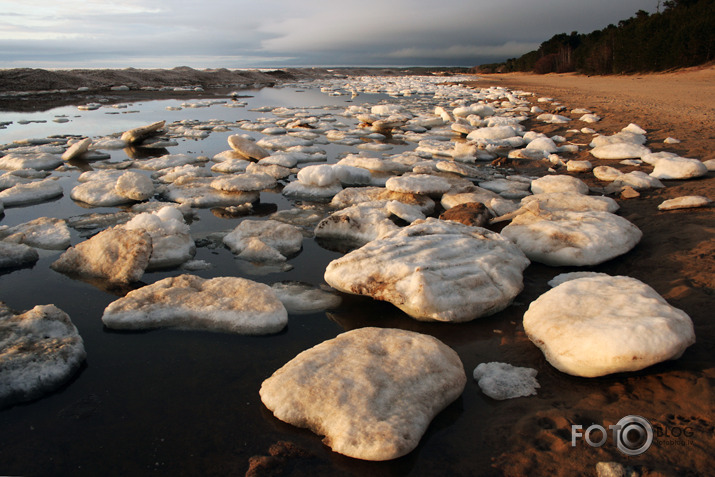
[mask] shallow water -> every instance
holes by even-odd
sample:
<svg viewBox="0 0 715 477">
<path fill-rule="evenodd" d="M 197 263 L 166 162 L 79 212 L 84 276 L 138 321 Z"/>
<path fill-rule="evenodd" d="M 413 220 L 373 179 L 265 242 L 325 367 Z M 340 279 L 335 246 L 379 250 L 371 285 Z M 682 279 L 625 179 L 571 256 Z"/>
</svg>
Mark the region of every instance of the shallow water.
<svg viewBox="0 0 715 477">
<path fill-rule="evenodd" d="M 291 459 L 293 467 L 311 474 L 433 475 L 438 474 L 475 475 L 489 472 L 489 455 L 483 451 L 491 437 L 480 434 L 480 423 L 487 419 L 495 402 L 483 396 L 470 374 L 479 362 L 508 360 L 495 330 L 512 337 L 529 298 L 494 316 L 459 325 L 422 323 L 411 319 L 393 306 L 366 298 L 345 296 L 339 309 L 305 315 L 290 315 L 288 327 L 278 335 L 258 337 L 191 331 L 156 330 L 144 332 L 115 332 L 104 327 L 100 319 L 105 307 L 117 298 L 115 294 L 55 272 L 48 267 L 61 253 L 43 251 L 35 267 L 5 272 L 0 275 L 0 299 L 14 309 L 23 310 L 51 302 L 69 314 L 83 338 L 87 353 L 86 365 L 70 383 L 49 396 L 0 411 L 0 473 L 32 475 L 120 475 L 155 472 L 188 475 L 242 474 L 248 469 L 250 456 L 267 455 L 271 445 L 280 441 L 293 441 L 310 455 Z M 434 420 L 417 449 L 403 458 L 383 463 L 362 462 L 333 453 L 314 434 L 277 421 L 261 402 L 258 393 L 261 382 L 298 353 L 344 331 L 364 326 L 396 327 L 432 334 L 459 352 L 469 379 L 464 394 Z M 0 121 L 16 121 L 0 132 L 0 144 L 24 138 L 62 134 L 107 135 L 156 121 L 224 119 L 230 121 L 268 117 L 270 113 L 249 111 L 260 106 L 327 107 L 337 114 L 349 105 L 384 100 L 384 95 L 361 95 L 352 102 L 348 96 L 331 97 L 311 89 L 283 88 L 251 91 L 245 108 L 227 108 L 218 103 L 209 107 L 168 111 L 166 106 L 177 106 L 185 101 L 167 100 L 129 104 L 126 108 L 103 107 L 95 111 L 78 111 L 76 107 L 64 107 L 42 113 L 2 113 Z M 225 248 L 199 247 L 195 258 L 210 262 L 214 268 L 193 273 L 202 277 L 241 276 L 269 284 L 284 280 L 296 280 L 320 286 L 327 263 L 342 254 L 324 249 L 313 238 L 305 238 L 302 251 L 287 262 L 294 267 L 288 272 L 257 274 Z M 68 197 L 81 170 L 59 172 L 65 193 L 61 199 L 37 205 L 5 209 L 0 225 L 14 225 L 42 216 L 65 218 L 86 213 L 108 211 L 116 208 L 83 208 Z M 225 133 L 213 132 L 204 140 L 181 140 L 169 152 L 209 156 L 228 149 L 226 138 L 235 133 L 261 134 L 237 129 Z M 200 209 L 190 226 L 193 235 L 233 229 L 241 219 L 221 219 L 207 209 Z M 278 192 L 261 192 L 261 202 L 282 210 L 294 206 Z M 509 351 L 520 359 L 544 363 L 540 353 L 533 347 L 519 345 Z M 543 274 L 556 275 L 559 270 L 530 267 L 529 272 L 540 276 L 529 292 L 536 297 L 544 286 Z M 321 143 L 333 163 L 342 152 L 358 152 L 352 147 Z M 178 269 L 144 274 L 144 284 L 183 273 Z M 19 119 L 48 120 L 44 123 L 16 124 Z M 69 123 L 52 123 L 56 115 L 67 115 Z M 72 244 L 83 240 L 72 228 Z M 389 153 L 397 153 L 413 146 L 397 146 Z M 113 158 L 125 153 L 111 150 Z"/>
</svg>

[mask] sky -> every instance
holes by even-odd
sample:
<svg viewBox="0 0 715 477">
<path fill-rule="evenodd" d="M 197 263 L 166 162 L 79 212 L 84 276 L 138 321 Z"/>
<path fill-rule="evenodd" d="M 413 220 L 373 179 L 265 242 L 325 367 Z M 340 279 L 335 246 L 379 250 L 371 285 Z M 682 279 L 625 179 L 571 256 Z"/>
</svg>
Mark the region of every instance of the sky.
<svg viewBox="0 0 715 477">
<path fill-rule="evenodd" d="M 505 60 L 538 48 L 540 43 L 559 33 L 588 33 L 632 16 L 640 9 L 654 13 L 658 4 L 657 0 L 243 0 L 44 0 L 0 1 L 0 68 L 30 67 L 47 68 L 168 68 L 179 66 L 198 68 L 267 68 L 301 66 L 471 66 Z"/>
</svg>

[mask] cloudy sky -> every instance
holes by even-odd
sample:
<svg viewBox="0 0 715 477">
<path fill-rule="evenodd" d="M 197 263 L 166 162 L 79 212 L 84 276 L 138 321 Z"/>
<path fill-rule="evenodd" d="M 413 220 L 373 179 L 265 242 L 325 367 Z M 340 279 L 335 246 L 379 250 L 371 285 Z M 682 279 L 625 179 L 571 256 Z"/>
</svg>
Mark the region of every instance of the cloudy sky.
<svg viewBox="0 0 715 477">
<path fill-rule="evenodd" d="M 471 66 L 518 56 L 537 47 L 543 41 L 558 33 L 575 31 L 587 33 L 632 16 L 639 8 L 654 13 L 658 0 L 270 0 L 86 0 L 0 1 L 0 67 L 87 68 L 161 67 L 188 66 L 199 68 L 227 67 L 332 66 Z"/>
</svg>

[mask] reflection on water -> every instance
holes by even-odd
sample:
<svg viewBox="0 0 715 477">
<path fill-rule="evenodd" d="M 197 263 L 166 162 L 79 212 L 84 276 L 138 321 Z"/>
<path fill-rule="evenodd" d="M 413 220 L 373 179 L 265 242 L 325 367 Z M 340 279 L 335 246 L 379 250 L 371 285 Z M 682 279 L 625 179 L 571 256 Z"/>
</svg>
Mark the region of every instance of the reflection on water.
<svg viewBox="0 0 715 477">
<path fill-rule="evenodd" d="M 457 350 L 469 371 L 487 355 L 500 356 L 493 329 L 506 326 L 524 311 L 517 309 L 462 325 L 423 323 L 413 320 L 392 305 L 361 297 L 346 296 L 339 308 L 325 312 L 290 316 L 287 328 L 275 336 L 253 337 L 205 332 L 158 330 L 143 332 L 114 332 L 104 328 L 100 319 L 106 306 L 127 291 L 89 280 L 76 280 L 49 269 L 59 252 L 41 251 L 41 259 L 32 267 L 0 273 L 0 299 L 18 311 L 51 302 L 69 314 L 83 337 L 88 355 L 85 367 L 71 383 L 50 396 L 0 411 L 3 439 L 0 449 L 0 473 L 98 475 L 158 472 L 180 474 L 243 474 L 252 455 L 267 455 L 269 447 L 279 441 L 293 441 L 305 454 L 294 458 L 296 467 L 311 475 L 321 469 L 329 473 L 394 475 L 448 473 L 480 473 L 489 462 L 470 461 L 476 424 L 489 416 L 484 398 L 469 384 L 463 396 L 435 419 L 418 448 L 403 458 L 383 463 L 362 462 L 332 453 L 314 434 L 279 422 L 262 406 L 258 394 L 261 382 L 298 353 L 344 331 L 364 326 L 394 327 L 432 334 Z M 350 104 L 346 97 L 331 97 L 314 90 L 283 89 L 254 90 L 245 107 L 231 109 L 217 103 L 209 107 L 176 109 L 183 102 L 174 100 L 146 101 L 120 109 L 104 107 L 93 111 L 78 111 L 76 107 L 64 107 L 42 113 L 3 113 L 2 120 L 15 122 L 0 132 L 0 144 L 24 138 L 64 135 L 105 136 L 156 121 L 254 120 L 270 114 L 250 109 L 271 106 L 334 108 L 337 113 Z M 295 205 L 277 191 L 261 192 L 261 200 L 249 210 L 200 209 L 189 223 L 198 246 L 195 258 L 212 264 L 209 269 L 190 272 L 202 277 L 241 276 L 269 284 L 281 281 L 299 281 L 317 286 L 324 284 L 323 273 L 328 263 L 346 251 L 342 246 L 322 246 L 312 238 L 305 238 L 301 252 L 288 260 L 289 269 L 260 267 L 235 259 L 232 253 L 212 240 L 199 238 L 233 229 L 241 219 L 290 209 Z M 90 213 L 115 213 L 122 208 L 86 208 L 68 197 L 81 171 L 95 169 L 94 163 L 71 163 L 69 168 L 53 173 L 65 191 L 62 198 L 32 206 L 6 209 L 0 225 L 15 225 L 40 216 L 68 218 Z M 155 157 L 168 153 L 212 156 L 228 148 L 226 137 L 237 132 L 262 137 L 259 133 L 235 129 L 211 133 L 205 140 L 179 139 L 178 146 L 167 149 L 134 148 L 108 151 L 114 161 Z M 305 230 L 309 232 L 326 209 L 323 205 L 305 213 Z M 183 272 L 175 269 L 144 273 L 144 284 Z M 338 155 L 356 148 L 325 143 L 328 160 L 334 163 Z M 89 229 L 71 229 L 73 245 L 93 232 Z M 361 102 L 384 99 L 379 95 L 361 95 Z M 17 124 L 21 120 L 45 120 L 41 123 Z M 62 115 L 70 121 L 58 123 L 51 120 Z M 398 145 L 392 152 L 398 153 L 407 147 Z M 354 120 L 340 118 L 352 126 Z"/>
</svg>

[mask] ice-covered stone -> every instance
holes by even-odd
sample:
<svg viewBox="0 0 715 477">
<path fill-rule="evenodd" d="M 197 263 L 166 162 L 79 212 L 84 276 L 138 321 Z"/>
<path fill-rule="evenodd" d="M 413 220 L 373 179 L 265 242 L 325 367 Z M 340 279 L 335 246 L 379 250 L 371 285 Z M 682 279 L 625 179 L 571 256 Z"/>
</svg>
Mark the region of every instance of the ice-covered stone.
<svg viewBox="0 0 715 477">
<path fill-rule="evenodd" d="M 86 356 L 83 340 L 68 315 L 54 305 L 39 305 L 22 314 L 15 314 L 0 302 L 0 408 L 16 403 L 34 399 L 54 390 L 69 380 L 79 369 Z"/>
<path fill-rule="evenodd" d="M 176 207 L 166 206 L 157 211 L 141 213 L 137 215 L 124 225 L 126 230 L 142 230 L 151 236 L 152 250 L 147 270 L 177 266 L 192 258 L 195 252 L 195 245 L 190 233 L 190 228 L 184 221 L 183 215 Z"/>
<path fill-rule="evenodd" d="M 637 227 L 625 219 L 609 212 L 594 211 L 578 212 L 566 210 L 550 210 L 537 207 L 518 215 L 500 233 L 515 242 L 530 260 L 553 266 L 584 265 L 596 265 L 628 252 L 641 240 L 642 233 Z"/>
<path fill-rule="evenodd" d="M 289 281 L 274 283 L 271 287 L 278 298 L 282 302 L 289 314 L 308 314 L 338 307 L 342 301 L 341 297 L 334 292 L 321 289 L 305 283 Z"/>
<path fill-rule="evenodd" d="M 573 280 L 580 278 L 593 277 L 608 277 L 609 275 L 604 273 L 596 272 L 580 271 L 582 272 L 574 272 L 562 273 L 556 276 L 552 279 L 546 283 L 552 288 L 568 281 Z"/>
<path fill-rule="evenodd" d="M 142 230 L 127 230 L 122 226 L 117 226 L 108 229 L 77 245 L 66 250 L 50 267 L 56 271 L 70 275 L 91 278 L 101 278 L 117 284 L 134 282 L 140 279 L 148 265 L 152 251 L 152 243 L 151 236 Z"/>
<path fill-rule="evenodd" d="M 463 392 L 466 382 L 463 366 L 456 352 L 435 338 L 410 331 L 367 327 L 347 332 L 301 353 L 263 382 L 260 391 L 261 400 L 278 419 L 325 436 L 324 441 L 333 451 L 352 457 L 366 460 L 381 461 L 397 458 L 410 452 L 416 447 L 432 419 Z"/>
<path fill-rule="evenodd" d="M 588 172 L 592 170 L 593 166 L 591 162 L 586 160 L 582 161 L 576 160 L 569 160 L 567 163 L 567 172 Z"/>
<path fill-rule="evenodd" d="M 412 194 L 421 194 L 431 196 L 440 196 L 451 189 L 451 184 L 445 179 L 441 177 L 425 174 L 406 174 L 401 176 L 393 177 L 387 180 L 385 185 L 386 189 L 394 192 Z"/>
<path fill-rule="evenodd" d="M 441 199 L 441 204 L 446 210 L 461 204 L 477 202 L 482 203 L 491 211 L 493 216 L 499 216 L 513 212 L 519 208 L 514 201 L 503 198 L 498 194 L 489 190 L 477 186 L 473 186 L 468 188 L 449 192 L 443 195 Z"/>
<path fill-rule="evenodd" d="M 524 316 L 524 328 L 530 340 L 540 348 L 549 362 L 560 371 L 577 376 L 596 377 L 618 372 L 636 371 L 659 362 L 680 357 L 687 347 L 696 342 L 692 321 L 686 313 L 670 305 L 651 287 L 633 278 L 621 276 L 600 276 L 570 280 L 546 292 L 530 305 Z"/>
<path fill-rule="evenodd" d="M 697 208 L 706 206 L 712 202 L 709 198 L 702 196 L 683 196 L 663 201 L 659 206 L 658 204 L 658 210 L 672 210 L 688 208 Z"/>
<path fill-rule="evenodd" d="M 244 220 L 232 231 L 223 238 L 223 243 L 234 253 L 239 257 L 251 261 L 285 261 L 287 257 L 300 251 L 302 247 L 303 235 L 297 227 L 289 224 L 273 220 Z"/>
<path fill-rule="evenodd" d="M 155 188 L 152 180 L 144 174 L 132 171 L 127 171 L 118 178 L 115 187 L 115 192 L 119 195 L 135 201 L 142 201 L 150 199 L 154 194 Z"/>
<path fill-rule="evenodd" d="M 39 254 L 35 249 L 27 245 L 19 243 L 13 243 L 0 240 L 0 269 L 8 268 L 21 267 L 33 264 L 39 259 Z"/>
<path fill-rule="evenodd" d="M 376 299 L 391 302 L 417 320 L 461 322 L 492 314 L 506 308 L 522 288 L 522 273 L 529 263 L 523 253 L 510 242 L 494 232 L 457 223 L 429 218 L 390 233 L 330 263 L 325 272 L 325 281 L 342 292 L 371 296 Z"/>
<path fill-rule="evenodd" d="M 488 396 L 496 400 L 502 400 L 529 396 L 538 394 L 536 389 L 541 387 L 536 379 L 537 369 L 522 367 L 517 367 L 507 363 L 496 362 L 480 363 L 473 371 L 473 378 L 478 381 L 479 388 Z"/>
<path fill-rule="evenodd" d="M 535 194 L 552 193 L 556 192 L 563 193 L 588 194 L 589 190 L 588 185 L 579 179 L 568 175 L 547 175 L 534 180 L 531 183 L 531 191 Z"/>
<path fill-rule="evenodd" d="M 475 130 L 468 134 L 467 139 L 470 140 L 477 140 L 481 139 L 491 141 L 504 139 L 513 137 L 518 135 L 516 131 L 512 126 L 507 125 L 505 126 L 497 126 L 481 128 Z"/>
<path fill-rule="evenodd" d="M 7 207 L 19 206 L 38 203 L 53 199 L 63 195 L 63 191 L 62 186 L 52 178 L 48 178 L 43 180 L 27 183 L 21 183 L 0 192 L 0 201 Z"/>
<path fill-rule="evenodd" d="M 58 250 L 63 250 L 70 246 L 70 233 L 65 220 L 46 217 L 41 217 L 31 221 L 11 227 L 0 226 L 0 240 L 7 242 L 22 243 L 29 246 L 43 249 Z"/>
<path fill-rule="evenodd" d="M 239 277 L 220 277 L 208 279 L 186 274 L 177 277 L 170 277 L 130 292 L 126 296 L 111 303 L 105 308 L 102 318 L 103 323 L 110 328 L 122 329 L 172 328 L 188 330 L 204 330 L 252 335 L 277 333 L 287 325 L 287 311 L 269 286 Z"/>
</svg>

